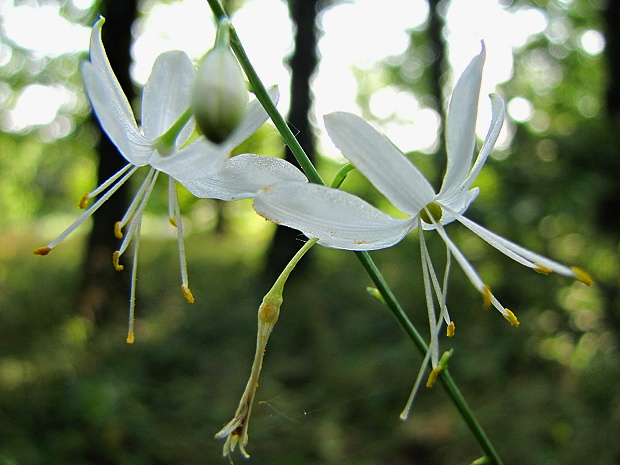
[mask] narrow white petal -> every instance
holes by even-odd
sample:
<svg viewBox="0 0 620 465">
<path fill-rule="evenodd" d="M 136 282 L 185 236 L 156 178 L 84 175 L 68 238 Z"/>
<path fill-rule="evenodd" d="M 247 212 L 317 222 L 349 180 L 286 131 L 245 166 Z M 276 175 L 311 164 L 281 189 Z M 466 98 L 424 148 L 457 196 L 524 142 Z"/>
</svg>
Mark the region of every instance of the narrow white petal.
<svg viewBox="0 0 620 465">
<path fill-rule="evenodd" d="M 258 130 L 269 118 L 269 117 L 257 98 L 248 103 L 244 116 L 239 125 L 227 139 L 221 144 L 231 150 L 238 146 Z M 276 104 L 279 99 L 279 91 L 277 86 L 273 86 L 268 91 L 271 100 Z"/>
<path fill-rule="evenodd" d="M 454 186 L 454 189 L 445 192 L 444 196 L 448 202 L 453 202 L 448 198 L 460 195 L 469 189 L 474 182 L 480 172 L 492 150 L 499 136 L 505 117 L 505 104 L 502 98 L 495 94 L 490 94 L 492 106 L 492 118 L 488 133 L 477 157 L 473 167 L 468 175 L 460 186 Z"/>
<path fill-rule="evenodd" d="M 233 157 L 227 160 L 222 170 L 214 175 L 183 183 L 186 188 L 194 195 L 200 198 L 211 198 L 231 201 L 246 198 L 254 197 L 259 190 L 275 183 L 285 181 L 306 182 L 307 180 L 304 174 L 292 164 L 284 160 L 277 158 L 248 153 Z"/>
<path fill-rule="evenodd" d="M 525 266 L 534 269 L 538 269 L 542 266 L 550 270 L 569 277 L 575 277 L 575 273 L 571 268 L 554 261 L 527 249 L 509 240 L 502 237 L 479 225 L 473 221 L 461 215 L 455 214 L 456 219 L 492 246 L 512 259 Z"/>
<path fill-rule="evenodd" d="M 180 51 L 168 51 L 159 55 L 155 62 L 149 79 L 143 90 L 141 120 L 143 129 L 147 138 L 154 139 L 165 133 L 190 106 L 190 93 L 195 73 L 193 64 L 187 55 Z M 181 144 L 186 141 L 193 129 L 193 125 L 187 126 L 177 141 Z"/>
<path fill-rule="evenodd" d="M 382 212 L 356 196 L 343 191 L 315 184 L 295 182 L 281 182 L 260 190 L 254 200 L 254 209 L 263 217 L 278 224 L 282 224 L 299 230 L 309 237 L 315 237 L 319 239 L 318 243 L 327 247 L 351 250 L 373 250 L 392 246 L 404 238 L 416 225 L 417 219 L 396 219 Z"/>
<path fill-rule="evenodd" d="M 392 142 L 361 118 L 349 113 L 337 112 L 324 116 L 326 128 L 333 142 L 342 152 L 345 157 L 384 195 L 399 209 L 405 213 L 414 216 L 426 205 L 435 198 L 435 191 L 422 174 Z"/>
<path fill-rule="evenodd" d="M 100 16 L 93 26 L 90 42 L 89 57 L 91 62 L 94 66 L 102 75 L 102 77 L 105 81 L 110 94 L 109 97 L 118 106 L 119 112 L 122 118 L 128 121 L 133 120 L 135 125 L 134 115 L 130 105 L 112 69 L 108 59 L 102 42 L 101 35 L 102 26 L 106 20 Z"/>
<path fill-rule="evenodd" d="M 103 72 L 90 62 L 83 62 L 81 68 L 85 89 L 93 110 L 103 129 L 125 159 L 138 167 L 147 163 L 152 150 L 147 139 L 139 132 L 133 115 L 128 116 L 124 108 L 126 100 L 124 94 L 120 100 L 115 91 L 110 87 L 110 83 Z"/>
<path fill-rule="evenodd" d="M 154 153 L 150 161 L 151 166 L 173 177 L 182 184 L 215 174 L 222 169 L 230 154 L 228 148 L 210 142 L 203 137 L 200 137 L 189 145 L 169 155 L 162 155 L 158 153 Z"/>
<path fill-rule="evenodd" d="M 441 190 L 440 196 L 463 182 L 470 170 L 474 151 L 476 138 L 475 129 L 482 74 L 482 69 L 484 64 L 486 52 L 483 44 L 482 53 L 474 57 L 457 82 L 450 101 L 446 125 L 446 136 L 447 168 Z"/>
</svg>

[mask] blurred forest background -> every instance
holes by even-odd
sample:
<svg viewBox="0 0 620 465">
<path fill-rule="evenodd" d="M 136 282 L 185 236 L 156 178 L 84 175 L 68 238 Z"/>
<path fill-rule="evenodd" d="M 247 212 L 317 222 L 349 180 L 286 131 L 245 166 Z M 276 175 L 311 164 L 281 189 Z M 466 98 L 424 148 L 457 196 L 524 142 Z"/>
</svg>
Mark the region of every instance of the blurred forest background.
<svg viewBox="0 0 620 465">
<path fill-rule="evenodd" d="M 213 436 L 233 415 L 249 373 L 254 351 L 257 306 L 289 255 L 300 246 L 298 233 L 276 229 L 253 213 L 250 201 L 222 204 L 181 193 L 191 285 L 197 303 L 188 306 L 180 293 L 175 231 L 167 223 L 165 186 L 154 194 L 145 217 L 139 270 L 136 344 L 125 344 L 129 272 L 115 272 L 109 259 L 118 244 L 111 231 L 131 192 L 118 192 L 99 214 L 45 258 L 32 255 L 32 249 L 50 241 L 78 216 L 77 199 L 124 163 L 90 116 L 77 69 L 84 53 L 41 54 L 11 38 L 8 14 L 18 7 L 58 12 L 66 21 L 88 27 L 99 13 L 107 17 L 104 40 L 112 65 L 127 92 L 137 97 L 140 89 L 130 79 L 131 45 L 142 29 L 136 26 L 158 2 L 151 0 L 2 0 L 0 7 L 0 321 L 0 465 L 101 464 L 222 464 L 221 445 Z M 620 293 L 620 2 L 599 0 L 508 0 L 495 2 L 508 12 L 535 10 L 545 26 L 515 50 L 512 76 L 497 89 L 508 101 L 507 141 L 488 162 L 477 182 L 483 191 L 467 215 L 499 234 L 552 258 L 587 270 L 596 281 L 592 287 L 560 277 L 538 275 L 511 261 L 455 223 L 448 231 L 501 300 L 523 323 L 514 329 L 494 311 L 483 312 L 479 295 L 455 266 L 450 284 L 449 305 L 458 331 L 443 347 L 456 349 L 450 365 L 452 374 L 506 464 L 620 464 Z M 289 281 L 280 318 L 270 342 L 250 427 L 250 464 L 469 464 L 482 453 L 440 386 L 420 392 L 407 423 L 398 419 L 422 359 L 388 311 L 364 291 L 370 282 L 353 253 L 315 247 Z M 445 16 L 452 1 L 428 0 L 424 22 L 410 30 L 407 51 L 356 71 L 359 112 L 380 126 L 402 121 L 397 112 L 373 111 L 379 92 L 414 94 L 421 107 L 440 113 L 449 91 Z M 321 155 L 324 145 L 313 138 L 317 122 L 307 116 L 312 103 L 311 78 L 321 56 L 315 52 L 324 13 L 340 5 L 339 1 L 289 0 L 288 6 L 297 46 L 286 58 L 293 76 L 289 120 L 329 181 L 341 162 Z M 422 334 L 427 326 L 416 234 L 397 246 L 371 254 Z M 411 157 L 438 186 L 446 162 L 441 143 L 428 150 L 412 152 Z M 284 155 L 284 146 L 273 126 L 265 126 L 239 150 Z M 385 201 L 354 172 L 342 186 L 386 208 Z M 443 245 L 434 237 L 430 245 L 434 256 L 443 257 Z M 18 110 L 28 97 L 33 103 L 26 121 Z M 230 12 L 244 10 L 246 1 L 228 2 Z M 39 102 L 60 101 L 50 115 Z M 470 12 L 473 20 L 485 21 L 485 9 Z M 205 28 L 212 28 L 212 17 L 204 17 Z M 392 12 L 378 11 L 380 19 Z"/>
</svg>

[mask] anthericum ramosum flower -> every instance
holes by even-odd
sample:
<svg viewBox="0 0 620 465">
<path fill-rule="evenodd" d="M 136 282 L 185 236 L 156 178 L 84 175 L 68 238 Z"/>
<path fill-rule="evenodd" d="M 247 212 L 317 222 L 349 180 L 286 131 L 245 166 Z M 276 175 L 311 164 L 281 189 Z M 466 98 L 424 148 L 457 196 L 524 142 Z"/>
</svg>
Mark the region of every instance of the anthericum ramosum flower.
<svg viewBox="0 0 620 465">
<path fill-rule="evenodd" d="M 255 210 L 269 220 L 298 229 L 310 237 L 319 237 L 319 244 L 330 247 L 354 250 L 371 250 L 390 246 L 398 242 L 409 232 L 419 226 L 423 276 L 431 331 L 431 359 L 436 369 L 438 360 L 437 334 L 443 318 L 448 325 L 448 335 L 454 334 L 454 324 L 448 315 L 446 304 L 447 280 L 451 258 L 454 257 L 472 283 L 484 296 L 485 306 L 493 305 L 513 326 L 520 324 L 513 313 L 502 305 L 484 283 L 474 268 L 444 230 L 446 224 L 457 220 L 495 248 L 519 263 L 543 274 L 554 272 L 591 284 L 591 278 L 579 268 L 565 266 L 522 247 L 484 228 L 463 215 L 480 190 L 471 187 L 497 140 L 505 115 L 504 102 L 499 96 L 491 95 L 492 119 L 489 131 L 475 161 L 473 157 L 475 146 L 475 125 L 485 51 L 483 47 L 482 52 L 473 59 L 456 84 L 449 107 L 446 128 L 447 168 L 441 189 L 437 194 L 423 175 L 393 143 L 361 118 L 349 113 L 335 113 L 325 116 L 326 128 L 333 142 L 350 162 L 388 199 L 410 218 L 400 220 L 384 214 L 351 194 L 317 185 L 286 182 L 264 188 L 254 199 Z M 446 272 L 441 280 L 436 274 L 425 243 L 423 230 L 436 230 L 447 246 Z M 439 304 L 441 316 L 436 320 L 434 305 L 435 298 Z"/>
<path fill-rule="evenodd" d="M 35 249 L 34 254 L 46 255 L 84 222 L 141 167 L 149 167 L 148 171 L 127 211 L 114 228 L 115 235 L 123 241 L 113 257 L 114 268 L 121 270 L 120 258 L 134 238 L 134 252 L 131 291 L 128 342 L 133 342 L 136 270 L 141 222 L 145 208 L 160 173 L 169 174 L 169 214 L 171 223 L 177 228 L 182 288 L 183 296 L 192 303 L 194 298 L 189 288 L 181 219 L 175 181 L 191 184 L 190 190 L 204 194 L 212 193 L 214 198 L 232 199 L 250 197 L 260 188 L 282 180 L 302 180 L 306 178 L 296 168 L 280 159 L 250 154 L 237 156 L 228 164 L 230 152 L 259 128 L 269 118 L 256 99 L 247 104 L 242 120 L 231 134 L 218 145 L 201 136 L 184 147 L 195 126 L 190 109 L 190 94 L 195 74 L 193 65 L 185 53 L 176 50 L 162 53 L 156 60 L 151 74 L 143 90 L 141 105 L 141 126 L 137 124 L 130 106 L 110 66 L 101 39 L 101 29 L 105 20 L 101 17 L 93 26 L 90 44 L 90 60 L 83 63 L 81 68 L 85 90 L 102 128 L 128 163 L 118 172 L 94 190 L 80 198 L 79 207 L 85 209 L 89 199 L 99 197 L 94 204 L 85 210 L 72 225 L 46 246 Z M 277 87 L 270 90 L 271 99 L 278 100 Z M 243 175 L 236 176 L 236 170 L 243 170 Z"/>
<path fill-rule="evenodd" d="M 248 87 L 243 72 L 230 47 L 229 40 L 230 24 L 228 20 L 219 22 L 215 46 L 201 60 L 193 86 L 191 104 L 195 120 L 201 132 L 211 141 L 218 144 L 224 141 L 234 130 L 239 124 L 244 115 L 248 99 Z"/>
</svg>

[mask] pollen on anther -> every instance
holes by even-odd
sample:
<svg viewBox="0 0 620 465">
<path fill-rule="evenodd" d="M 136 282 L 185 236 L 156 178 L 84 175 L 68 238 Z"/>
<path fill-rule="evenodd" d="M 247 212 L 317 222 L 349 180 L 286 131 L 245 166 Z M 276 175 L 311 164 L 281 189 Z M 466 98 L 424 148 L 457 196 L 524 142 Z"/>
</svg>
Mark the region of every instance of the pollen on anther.
<svg viewBox="0 0 620 465">
<path fill-rule="evenodd" d="M 45 246 L 43 247 L 39 247 L 33 250 L 33 253 L 36 255 L 44 256 L 49 254 L 50 253 L 52 249 L 49 247 Z"/>
<path fill-rule="evenodd" d="M 123 238 L 122 228 L 121 223 L 120 221 L 117 221 L 114 226 L 114 234 L 116 238 L 121 239 Z"/>
<path fill-rule="evenodd" d="M 78 203 L 78 205 L 80 209 L 84 209 L 87 208 L 90 197 L 89 198 L 90 193 L 85 193 L 80 199 Z"/>
<path fill-rule="evenodd" d="M 181 288 L 183 295 L 189 304 L 190 303 L 194 303 L 196 301 L 195 300 L 192 293 L 190 289 L 184 285 L 181 285 Z"/>
<path fill-rule="evenodd" d="M 452 321 L 448 324 L 447 329 L 447 337 L 453 337 L 455 333 L 455 323 Z"/>
<path fill-rule="evenodd" d="M 426 385 L 427 388 L 433 387 L 440 372 L 443 366 L 439 365 L 433 369 L 430 374 L 427 380 Z"/>
<path fill-rule="evenodd" d="M 491 292 L 487 285 L 483 285 L 483 289 L 484 309 L 489 309 L 491 305 L 492 301 L 491 296 Z"/>
<path fill-rule="evenodd" d="M 113 264 L 115 269 L 119 271 L 120 271 L 124 269 L 124 266 L 119 263 L 120 257 L 120 253 L 119 251 L 115 251 L 113 254 Z"/>
<path fill-rule="evenodd" d="M 575 274 L 575 278 L 580 281 L 589 286 L 593 285 L 593 280 L 588 273 L 577 267 L 571 267 L 571 269 L 574 273 Z"/>
<path fill-rule="evenodd" d="M 135 341 L 135 335 L 133 330 L 130 330 L 128 333 L 126 341 L 127 344 L 133 344 Z"/>
<path fill-rule="evenodd" d="M 537 272 L 546 275 L 548 275 L 552 273 L 552 270 L 538 263 L 534 263 L 535 267 L 532 269 Z"/>
<path fill-rule="evenodd" d="M 521 324 L 520 323 L 514 313 L 507 308 L 503 309 L 508 313 L 502 316 L 512 325 L 516 327 L 517 327 Z"/>
</svg>

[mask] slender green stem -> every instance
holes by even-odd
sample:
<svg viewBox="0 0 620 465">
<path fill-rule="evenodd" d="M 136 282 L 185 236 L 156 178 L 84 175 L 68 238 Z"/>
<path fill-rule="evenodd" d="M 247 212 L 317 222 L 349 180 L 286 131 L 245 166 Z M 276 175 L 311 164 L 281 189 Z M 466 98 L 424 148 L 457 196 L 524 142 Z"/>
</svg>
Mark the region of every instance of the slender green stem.
<svg viewBox="0 0 620 465">
<path fill-rule="evenodd" d="M 324 185 L 324 182 L 271 100 L 262 82 L 255 71 L 248 58 L 233 26 L 230 27 L 231 47 L 245 72 L 256 95 L 302 168 L 311 182 Z M 409 319 L 370 256 L 367 252 L 355 252 L 366 271 L 381 294 L 388 307 L 406 333 L 423 355 L 427 352 L 428 348 L 423 338 Z M 481 447 L 485 454 L 494 465 L 502 465 L 502 461 L 469 407 L 453 379 L 446 368 L 439 373 L 439 380 Z M 207 0 L 218 22 L 228 17 L 218 0 Z"/>
</svg>

